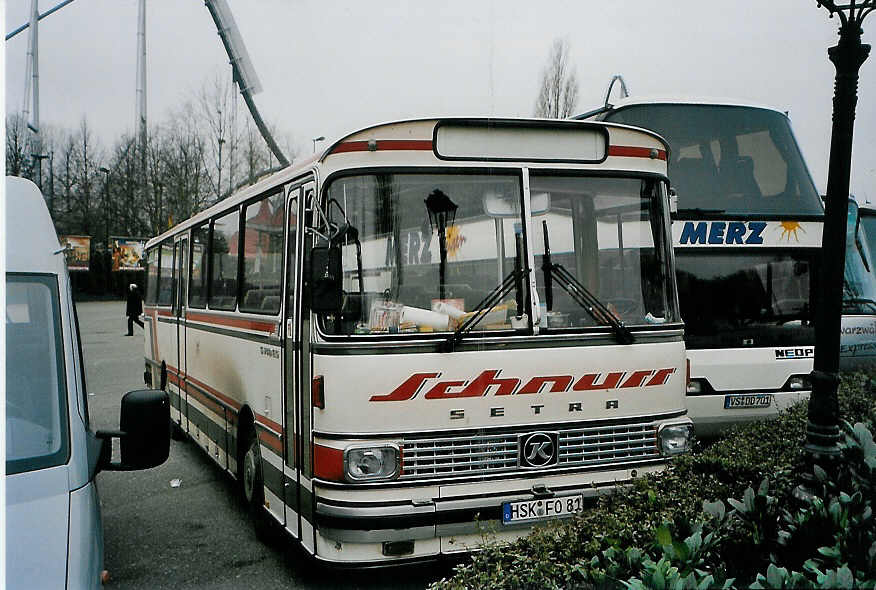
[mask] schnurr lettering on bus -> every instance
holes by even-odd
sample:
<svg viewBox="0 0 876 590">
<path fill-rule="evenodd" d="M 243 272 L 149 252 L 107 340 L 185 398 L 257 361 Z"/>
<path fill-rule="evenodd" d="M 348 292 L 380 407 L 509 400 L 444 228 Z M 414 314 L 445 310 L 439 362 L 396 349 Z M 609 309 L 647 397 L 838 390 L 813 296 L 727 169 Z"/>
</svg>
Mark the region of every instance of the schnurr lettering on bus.
<svg viewBox="0 0 876 590">
<path fill-rule="evenodd" d="M 775 360 L 786 360 L 801 359 L 814 358 L 815 351 L 815 347 L 796 347 L 792 348 L 777 348 L 775 351 Z"/>
<path fill-rule="evenodd" d="M 683 226 L 679 242 L 681 244 L 726 245 L 732 244 L 747 245 L 763 245 L 763 233 L 768 223 L 757 221 L 744 222 L 740 221 L 726 222 L 722 221 L 700 222 L 686 221 Z"/>
<path fill-rule="evenodd" d="M 531 378 L 524 383 L 519 377 L 500 377 L 502 371 L 498 369 L 485 370 L 472 379 L 454 379 L 443 381 L 437 381 L 441 376 L 441 372 L 425 372 L 413 374 L 389 393 L 372 395 L 370 402 L 407 401 L 416 397 L 425 390 L 424 399 L 453 399 L 483 397 L 491 393 L 495 396 L 537 394 L 547 392 L 556 393 L 649 387 L 666 385 L 677 368 L 666 368 L 587 373 L 579 377 L 572 375 L 561 375 L 539 376 Z"/>
</svg>

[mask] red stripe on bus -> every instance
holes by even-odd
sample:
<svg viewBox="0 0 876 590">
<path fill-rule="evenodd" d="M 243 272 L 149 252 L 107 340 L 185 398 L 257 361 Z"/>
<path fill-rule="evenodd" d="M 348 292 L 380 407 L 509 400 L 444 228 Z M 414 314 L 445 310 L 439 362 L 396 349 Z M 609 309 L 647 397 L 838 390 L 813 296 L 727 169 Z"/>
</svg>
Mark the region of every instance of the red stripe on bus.
<svg viewBox="0 0 876 590">
<path fill-rule="evenodd" d="M 193 388 L 186 393 L 196 399 L 203 405 L 224 419 L 226 414 L 226 408 L 214 399 Z"/>
<path fill-rule="evenodd" d="M 611 145 L 608 149 L 608 156 L 629 157 L 646 158 L 653 159 L 651 150 L 656 151 L 656 159 L 663 160 L 667 160 L 667 155 L 666 150 L 645 147 L 621 146 Z"/>
<path fill-rule="evenodd" d="M 420 150 L 427 151 L 432 151 L 432 140 L 378 140 L 373 142 L 374 148 L 369 148 L 370 141 L 352 141 L 341 143 L 334 147 L 330 153 L 360 152 L 367 151 L 394 151 L 403 150 L 416 151 Z"/>
<path fill-rule="evenodd" d="M 313 464 L 315 477 L 333 481 L 344 481 L 343 451 L 339 449 L 313 444 Z"/>
<path fill-rule="evenodd" d="M 187 380 L 193 384 L 224 402 L 235 411 L 239 411 L 242 406 L 241 403 L 215 389 L 195 378 L 188 376 Z"/>
<path fill-rule="evenodd" d="M 208 324 L 219 325 L 271 333 L 276 331 L 277 323 L 272 321 L 261 321 L 248 319 L 223 316 L 219 316 L 189 311 L 185 319 Z"/>
<path fill-rule="evenodd" d="M 255 420 L 261 424 L 278 432 L 282 432 L 282 426 L 278 423 L 270 419 L 256 413 Z"/>
<path fill-rule="evenodd" d="M 158 309 L 154 309 L 155 313 L 157 315 L 168 317 L 174 316 L 171 310 Z"/>
<path fill-rule="evenodd" d="M 279 455 L 282 456 L 283 452 L 282 442 L 280 438 L 274 434 L 264 431 L 259 431 L 258 435 L 260 441 L 273 450 Z"/>
</svg>

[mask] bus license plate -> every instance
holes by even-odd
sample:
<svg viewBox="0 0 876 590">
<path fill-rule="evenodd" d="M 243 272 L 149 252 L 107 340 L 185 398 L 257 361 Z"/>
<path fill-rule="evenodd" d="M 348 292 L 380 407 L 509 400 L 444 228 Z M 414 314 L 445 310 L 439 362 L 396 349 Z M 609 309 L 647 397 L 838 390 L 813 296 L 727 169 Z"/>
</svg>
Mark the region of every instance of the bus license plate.
<svg viewBox="0 0 876 590">
<path fill-rule="evenodd" d="M 732 394 L 730 395 L 725 395 L 724 404 L 724 409 L 738 409 L 761 408 L 769 407 L 772 403 L 772 394 Z"/>
<path fill-rule="evenodd" d="M 545 499 L 503 503 L 503 524 L 508 524 L 549 519 L 577 514 L 584 509 L 583 495 L 576 495 Z"/>
</svg>

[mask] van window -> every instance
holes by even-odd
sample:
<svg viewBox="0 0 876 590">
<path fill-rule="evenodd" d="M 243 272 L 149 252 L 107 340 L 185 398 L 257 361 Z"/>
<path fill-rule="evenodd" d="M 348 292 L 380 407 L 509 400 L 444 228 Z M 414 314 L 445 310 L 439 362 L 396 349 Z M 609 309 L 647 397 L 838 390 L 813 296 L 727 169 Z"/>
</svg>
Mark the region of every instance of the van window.
<svg viewBox="0 0 876 590">
<path fill-rule="evenodd" d="M 236 302 L 238 266 L 239 219 L 239 213 L 236 209 L 231 212 L 214 220 L 211 241 L 211 279 L 209 305 L 211 309 L 228 310 L 235 310 Z"/>
<path fill-rule="evenodd" d="M 241 311 L 270 314 L 277 314 L 280 308 L 283 241 L 283 193 L 279 193 L 252 203 L 245 208 L 243 265 L 243 279 L 242 298 L 240 306 Z"/>
<path fill-rule="evenodd" d="M 147 264 L 147 278 L 145 304 L 156 304 L 158 295 L 159 269 L 158 259 L 159 251 L 159 247 L 153 247 L 148 251 L 146 256 Z"/>
<path fill-rule="evenodd" d="M 159 266 L 158 291 L 158 299 L 157 303 L 160 305 L 171 305 L 173 300 L 173 242 L 167 241 L 160 245 Z"/>
<path fill-rule="evenodd" d="M 7 274 L 6 303 L 6 473 L 13 474 L 64 464 L 69 460 L 68 416 L 59 301 L 57 279 L 53 275 Z"/>
</svg>

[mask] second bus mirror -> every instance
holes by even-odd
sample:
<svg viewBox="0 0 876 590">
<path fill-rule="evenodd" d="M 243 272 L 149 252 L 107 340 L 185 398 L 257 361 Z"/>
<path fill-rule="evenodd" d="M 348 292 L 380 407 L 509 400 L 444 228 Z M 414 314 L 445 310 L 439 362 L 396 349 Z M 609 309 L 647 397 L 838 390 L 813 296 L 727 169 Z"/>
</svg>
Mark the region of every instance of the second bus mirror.
<svg viewBox="0 0 876 590">
<path fill-rule="evenodd" d="M 336 313 L 340 311 L 342 304 L 342 284 L 343 276 L 340 247 L 336 246 L 321 246 L 312 248 L 311 257 L 311 299 L 310 304 L 312 311 L 319 313 Z"/>
</svg>

